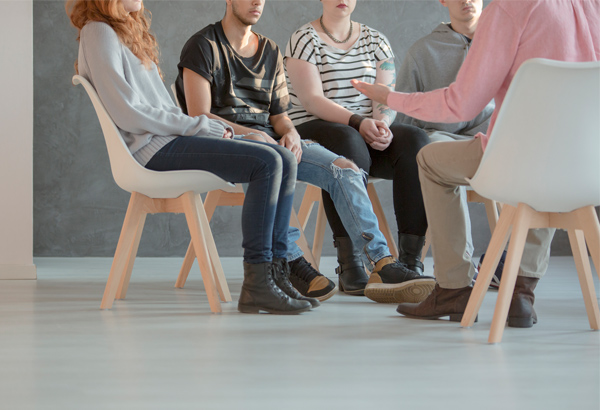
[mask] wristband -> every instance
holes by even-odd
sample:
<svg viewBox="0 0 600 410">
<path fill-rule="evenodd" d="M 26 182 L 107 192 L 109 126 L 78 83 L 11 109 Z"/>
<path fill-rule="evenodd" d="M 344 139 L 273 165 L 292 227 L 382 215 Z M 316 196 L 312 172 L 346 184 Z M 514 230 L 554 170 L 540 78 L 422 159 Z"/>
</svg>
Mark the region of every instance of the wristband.
<svg viewBox="0 0 600 410">
<path fill-rule="evenodd" d="M 353 114 L 350 118 L 348 124 L 350 126 L 358 131 L 360 131 L 360 126 L 363 120 L 364 122 L 365 118 L 358 114 Z"/>
</svg>

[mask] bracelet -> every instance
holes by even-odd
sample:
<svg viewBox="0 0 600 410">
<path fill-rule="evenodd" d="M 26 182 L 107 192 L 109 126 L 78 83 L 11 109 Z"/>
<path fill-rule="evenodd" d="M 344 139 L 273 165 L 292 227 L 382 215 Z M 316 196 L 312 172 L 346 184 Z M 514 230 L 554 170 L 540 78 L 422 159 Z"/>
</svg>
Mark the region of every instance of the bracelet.
<svg viewBox="0 0 600 410">
<path fill-rule="evenodd" d="M 363 120 L 364 122 L 365 118 L 358 114 L 353 114 L 350 118 L 348 124 L 350 126 L 358 131 L 360 131 L 360 126 Z"/>
</svg>

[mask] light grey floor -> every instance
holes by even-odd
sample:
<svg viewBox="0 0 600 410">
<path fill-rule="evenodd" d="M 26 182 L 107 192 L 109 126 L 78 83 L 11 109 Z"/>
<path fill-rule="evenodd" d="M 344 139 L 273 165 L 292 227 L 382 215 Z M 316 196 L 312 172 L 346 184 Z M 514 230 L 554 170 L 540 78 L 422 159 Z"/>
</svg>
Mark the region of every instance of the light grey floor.
<svg viewBox="0 0 600 410">
<path fill-rule="evenodd" d="M 443 409 L 599 409 L 599 332 L 590 331 L 572 258 L 553 258 L 548 276 L 538 286 L 536 305 L 540 322 L 532 329 L 506 329 L 501 345 L 486 344 L 496 293 L 489 291 L 475 326 L 469 330 L 445 321 L 416 321 L 397 316 L 394 305 L 378 305 L 366 299 L 338 294 L 314 311 L 295 317 L 267 315 L 243 315 L 236 312 L 236 301 L 241 284 L 241 258 L 222 259 L 235 302 L 225 305 L 223 314 L 211 315 L 197 267 L 193 270 L 185 290 L 173 289 L 181 258 L 138 259 L 127 299 L 116 303 L 111 311 L 98 310 L 111 259 L 102 258 L 37 258 L 38 281 L 0 281 L 0 409 Z M 323 258 L 323 271 L 333 277 L 334 258 Z"/>
</svg>

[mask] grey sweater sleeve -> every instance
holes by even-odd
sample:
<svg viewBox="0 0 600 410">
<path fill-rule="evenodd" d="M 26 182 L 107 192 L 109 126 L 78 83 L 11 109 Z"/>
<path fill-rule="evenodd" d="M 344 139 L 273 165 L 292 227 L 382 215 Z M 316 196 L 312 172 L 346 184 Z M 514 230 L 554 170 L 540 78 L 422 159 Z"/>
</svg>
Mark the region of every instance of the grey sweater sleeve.
<svg viewBox="0 0 600 410">
<path fill-rule="evenodd" d="M 88 71 L 84 75 L 89 78 L 112 119 L 121 130 L 134 135 L 179 136 L 204 136 L 222 138 L 225 128 L 231 128 L 222 122 L 210 119 L 205 116 L 189 117 L 173 104 L 155 66 L 148 70 L 126 47 L 121 45 L 117 35 L 111 27 L 104 23 L 92 22 L 85 25 L 81 31 L 80 42 L 80 71 Z"/>
</svg>

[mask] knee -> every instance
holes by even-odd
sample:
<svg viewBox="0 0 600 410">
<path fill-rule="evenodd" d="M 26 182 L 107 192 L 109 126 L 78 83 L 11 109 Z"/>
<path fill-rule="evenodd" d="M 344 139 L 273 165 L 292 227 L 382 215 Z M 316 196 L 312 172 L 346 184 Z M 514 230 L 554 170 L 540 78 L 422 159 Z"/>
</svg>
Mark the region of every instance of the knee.
<svg viewBox="0 0 600 410">
<path fill-rule="evenodd" d="M 345 158 L 341 157 L 340 157 L 333 162 L 334 165 L 342 169 L 351 169 L 358 173 L 360 170 L 357 165 L 353 162 Z"/>
<path fill-rule="evenodd" d="M 394 142 L 398 141 L 397 146 L 403 155 L 412 155 L 416 156 L 421 149 L 430 143 L 430 140 L 427 134 L 421 129 L 417 127 L 406 125 L 402 125 L 393 127 L 392 132 L 394 136 Z"/>
</svg>

